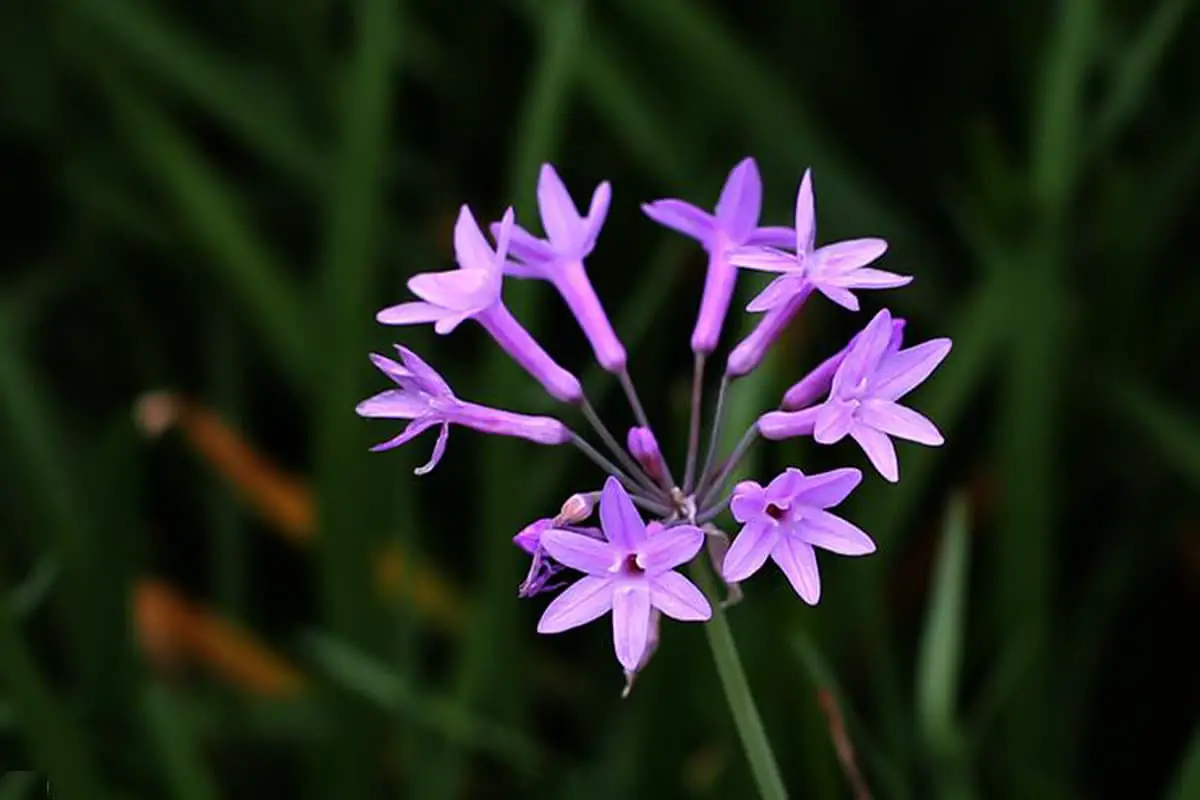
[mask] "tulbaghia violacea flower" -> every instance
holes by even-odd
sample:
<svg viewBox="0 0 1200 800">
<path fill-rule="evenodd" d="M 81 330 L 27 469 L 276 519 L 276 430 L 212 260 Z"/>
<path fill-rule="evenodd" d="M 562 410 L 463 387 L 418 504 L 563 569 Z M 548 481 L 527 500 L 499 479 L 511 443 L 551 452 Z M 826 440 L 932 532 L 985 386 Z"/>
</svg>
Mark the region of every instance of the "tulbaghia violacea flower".
<svg viewBox="0 0 1200 800">
<path fill-rule="evenodd" d="M 378 313 L 376 320 L 384 324 L 405 325 L 434 322 L 436 333 L 447 334 L 468 318 L 477 321 L 508 354 L 537 380 L 555 399 L 571 403 L 580 402 L 583 392 L 577 378 L 556 363 L 508 311 L 501 299 L 503 271 L 513 227 L 513 213 L 509 208 L 497 229 L 495 251 L 489 246 L 469 209 L 463 205 L 454 229 L 454 247 L 459 269 L 454 271 L 418 274 L 408 281 L 408 287 L 421 300 L 390 307 Z"/>
<path fill-rule="evenodd" d="M 538 624 L 538 633 L 556 633 L 586 624 L 611 611 L 613 620 L 613 640 L 617 659 L 628 673 L 637 671 L 649 646 L 652 608 L 681 622 L 709 620 L 712 610 L 702 591 L 674 569 L 694 558 L 703 545 L 704 535 L 698 527 L 683 524 L 660 528 L 652 535 L 619 480 L 607 478 L 599 505 L 604 542 L 575 532 L 557 529 L 544 530 L 540 536 L 541 545 L 557 562 L 586 574 L 551 602 Z"/>
<path fill-rule="evenodd" d="M 411 352 L 399 347 L 400 362 L 374 355 L 374 362 L 397 386 L 358 405 L 361 415 L 409 420 L 404 432 L 374 449 L 397 447 L 432 426 L 441 428 L 431 461 L 416 472 L 428 472 L 443 454 L 450 424 L 546 444 L 571 443 L 609 475 L 602 488 L 573 494 L 557 511 L 526 526 L 512 541 L 532 558 L 518 592 L 522 598 L 562 590 L 546 607 L 537 631 L 556 634 L 611 613 L 615 653 L 625 676 L 625 694 L 653 654 L 663 618 L 704 622 L 714 613 L 707 597 L 676 569 L 699 557 L 724 577 L 726 605 L 743 597 L 739 584 L 773 558 L 803 600 L 814 605 L 821 595 L 815 547 L 845 555 L 865 555 L 876 547 L 867 534 L 827 510 L 842 502 L 863 479 L 857 468 L 807 475 L 791 466 L 764 487 L 750 480 L 729 486 L 742 458 L 758 441 L 808 435 L 825 444 L 852 436 L 885 479 L 897 480 L 898 468 L 890 435 L 936 445 L 942 436 L 929 420 L 896 402 L 933 372 L 951 349 L 947 338 L 903 348 L 904 323 L 883 310 L 845 346 L 786 390 L 779 409 L 760 416 L 730 451 L 722 452 L 722 422 L 735 379 L 753 371 L 814 291 L 848 309 L 858 310 L 856 290 L 902 286 L 911 279 L 868 266 L 886 251 L 884 240 L 868 238 L 816 247 L 812 174 L 805 172 L 796 199 L 795 228 L 759 226 L 762 183 L 753 159 L 745 159 L 730 172 L 713 214 L 674 198 L 642 206 L 649 218 L 697 240 L 710 254 L 701 305 L 691 339 L 693 370 L 685 467 L 678 485 L 625 365 L 627 357 L 584 270 L 610 206 L 610 185 L 597 186 L 586 217 L 581 215 L 552 166 L 543 166 L 536 189 L 545 240 L 515 226 L 511 210 L 493 227 L 494 249 L 464 206 L 455 228 L 456 271 L 416 275 L 408 284 L 419 300 L 384 310 L 377 318 L 387 324 L 433 323 L 437 332 L 448 333 L 466 319 L 474 319 L 555 397 L 573 404 L 602 441 L 605 452 L 556 419 L 501 411 L 458 400 L 440 376 Z M 504 275 L 552 282 L 578 320 L 601 367 L 616 373 L 635 420 L 622 443 L 601 420 L 573 375 L 558 365 L 520 325 L 500 300 Z M 702 421 L 705 364 L 717 345 L 735 287 L 738 266 L 779 274 L 747 308 L 762 315 L 753 331 L 731 350 L 705 438 Z M 741 527 L 732 541 L 721 520 L 728 510 Z M 699 460 L 702 439 L 709 440 L 708 452 Z M 717 650 L 725 669 L 738 669 Z M 571 570 L 583 574 L 568 586 Z"/>
<path fill-rule="evenodd" d="M 723 578 L 731 584 L 743 581 L 761 568 L 769 557 L 779 566 L 796 592 L 806 602 L 814 606 L 819 601 L 821 588 L 814 547 L 849 556 L 864 555 L 875 551 L 875 544 L 867 534 L 852 524 L 826 510 L 841 503 L 861 481 L 861 471 L 850 468 L 806 476 L 799 469 L 789 468 L 764 487 L 753 481 L 740 482 L 735 488 L 731 505 L 733 516 L 744 525 L 725 555 L 722 570 Z"/>
<path fill-rule="evenodd" d="M 356 412 L 363 417 L 411 420 L 401 434 L 372 448 L 376 451 L 390 449 L 406 443 L 433 426 L 441 426 L 430 462 L 416 469 L 416 474 L 425 474 L 434 468 L 444 453 L 451 423 L 483 432 L 520 438 L 546 445 L 558 445 L 571 441 L 570 431 L 559 421 L 550 417 L 525 415 L 491 408 L 457 399 L 444 380 L 412 351 L 397 345 L 401 363 L 376 354 L 371 355 L 372 362 L 396 384 L 397 388 L 382 392 L 358 404 Z"/>
<path fill-rule="evenodd" d="M 730 172 L 712 214 L 680 199 L 664 199 L 643 205 L 643 212 L 656 222 L 697 240 L 709 254 L 708 267 L 699 311 L 691 339 L 692 352 L 707 355 L 716 349 L 736 284 L 736 268 L 728 258 L 729 252 L 745 245 L 764 245 L 787 246 L 794 238 L 791 230 L 785 227 L 758 227 L 762 195 L 762 185 L 756 162 L 751 158 L 745 158 Z"/>
<path fill-rule="evenodd" d="M 932 446 L 943 444 L 942 434 L 930 420 L 897 401 L 926 379 L 946 357 L 952 347 L 949 339 L 937 339 L 900 350 L 890 313 L 885 308 L 875 316 L 846 354 L 833 377 L 829 398 L 819 405 L 798 411 L 771 412 L 758 419 L 758 430 L 767 439 L 780 439 L 809 434 L 820 444 L 833 444 L 848 435 L 856 441 L 882 476 L 893 483 L 899 478 L 896 452 L 890 436 Z"/>
<path fill-rule="evenodd" d="M 758 246 L 740 248 L 729 255 L 731 262 L 738 266 L 782 274 L 747 306 L 748 311 L 764 311 L 779 305 L 808 285 L 813 287 L 834 302 L 852 311 L 859 310 L 859 301 L 851 290 L 891 288 L 907 285 L 913 278 L 866 266 L 886 253 L 887 242 L 879 238 L 862 238 L 816 247 L 815 201 L 810 170 L 806 170 L 797 195 L 795 214 L 795 253 L 789 253 L 777 248 Z"/>
<path fill-rule="evenodd" d="M 538 239 L 519 226 L 513 227 L 509 253 L 516 261 L 505 264 L 506 273 L 515 277 L 547 280 L 556 288 L 578 321 L 601 366 L 609 372 L 621 373 L 626 365 L 626 351 L 614 331 L 586 273 L 583 261 L 592 251 L 607 214 L 611 197 L 611 186 L 604 181 L 595 188 L 587 217 L 581 217 L 563 182 L 550 164 L 544 164 L 539 175 L 537 199 L 546 239 Z"/>
<path fill-rule="evenodd" d="M 840 351 L 827 359 L 803 378 L 788 389 L 783 396 L 780 408 L 785 411 L 805 409 L 826 396 L 831 388 L 833 377 L 848 353 L 860 337 L 861 331 Z M 905 322 L 902 318 L 894 318 L 892 324 L 892 337 L 889 343 L 889 352 L 897 351 L 901 344 Z"/>
<path fill-rule="evenodd" d="M 899 287 L 911 282 L 912 278 L 868 267 L 887 250 L 887 242 L 878 238 L 855 239 L 816 247 L 815 199 L 812 185 L 811 170 L 806 170 L 800 185 L 795 206 L 794 254 L 775 247 L 747 245 L 729 253 L 729 261 L 736 266 L 782 274 L 749 303 L 747 311 L 766 312 L 756 327 L 731 353 L 727 362 L 726 373 L 732 377 L 744 376 L 756 368 L 770 347 L 799 311 L 813 290 L 819 291 L 834 302 L 852 311 L 859 310 L 859 301 L 851 290 Z"/>
</svg>

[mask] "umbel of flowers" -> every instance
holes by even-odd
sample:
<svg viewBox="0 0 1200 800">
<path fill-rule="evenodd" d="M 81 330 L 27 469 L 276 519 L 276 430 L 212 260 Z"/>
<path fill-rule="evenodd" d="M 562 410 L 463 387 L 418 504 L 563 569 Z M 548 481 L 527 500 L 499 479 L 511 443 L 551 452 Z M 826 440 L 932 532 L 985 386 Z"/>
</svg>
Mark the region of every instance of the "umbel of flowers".
<svg viewBox="0 0 1200 800">
<path fill-rule="evenodd" d="M 712 213 L 678 199 L 663 199 L 642 206 L 649 219 L 695 240 L 709 256 L 702 297 L 691 341 L 694 369 L 687 449 L 679 482 L 668 465 L 627 370 L 627 354 L 589 280 L 585 263 L 595 246 L 612 198 L 608 182 L 594 190 L 586 215 L 581 215 L 554 168 L 543 165 L 536 190 L 544 239 L 516 224 L 511 208 L 490 229 L 490 243 L 468 207 L 461 208 L 453 234 L 457 269 L 416 275 L 407 284 L 417 299 L 381 310 L 376 320 L 389 325 L 433 324 L 437 334 L 448 334 L 469 320 L 479 325 L 554 398 L 578 409 L 598 437 L 607 455 L 557 418 L 514 413 L 459 399 L 439 374 L 413 352 L 397 344 L 398 361 L 377 354 L 370 358 L 394 386 L 360 403 L 361 416 L 408 421 L 402 433 L 372 449 L 385 450 L 405 444 L 429 428 L 439 429 L 431 459 L 416 472 L 428 473 L 444 455 L 451 424 L 548 445 L 574 445 L 609 474 L 600 487 L 571 496 L 554 516 L 536 520 L 513 538 L 533 561 L 518 593 L 522 598 L 557 591 L 538 622 L 539 633 L 559 633 L 611 614 L 614 650 L 629 683 L 655 650 L 661 618 L 698 623 L 712 618 L 710 600 L 679 570 L 707 547 L 724 582 L 734 587 L 773 561 L 802 600 L 816 605 L 821 591 L 816 549 L 848 556 L 871 554 L 876 546 L 868 534 L 832 511 L 862 482 L 862 472 L 852 467 L 811 474 L 791 466 L 765 484 L 749 480 L 726 486 L 742 458 L 756 441 L 808 436 L 823 446 L 852 438 L 881 477 L 893 483 L 900 478 L 893 438 L 936 446 L 944 440 L 933 422 L 902 403 L 904 396 L 926 379 L 947 356 L 952 343 L 945 338 L 904 346 L 904 321 L 881 309 L 849 342 L 785 391 L 778 408 L 760 416 L 729 454 L 716 453 L 728 387 L 754 370 L 807 301 L 818 295 L 852 313 L 860 310 L 856 291 L 902 287 L 912 279 L 871 266 L 887 251 L 885 240 L 867 237 L 817 246 L 813 181 L 807 170 L 799 183 L 793 227 L 759 226 L 762 186 L 756 163 L 748 157 L 731 171 Z M 576 318 L 600 365 L 619 379 L 637 422 L 621 442 L 596 415 L 575 375 L 557 363 L 505 307 L 501 289 L 506 278 L 543 280 L 551 284 Z M 777 276 L 745 308 L 759 317 L 756 326 L 726 357 L 703 462 L 700 458 L 703 373 L 717 346 L 743 268 Z M 740 527 L 731 542 L 713 522 L 727 510 Z"/>
</svg>

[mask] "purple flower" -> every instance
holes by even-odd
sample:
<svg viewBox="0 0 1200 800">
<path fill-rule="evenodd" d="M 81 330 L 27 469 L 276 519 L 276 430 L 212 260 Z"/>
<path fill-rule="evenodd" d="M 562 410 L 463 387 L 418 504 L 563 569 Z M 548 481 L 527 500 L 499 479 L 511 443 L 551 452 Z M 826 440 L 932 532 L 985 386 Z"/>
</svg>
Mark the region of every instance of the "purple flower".
<svg viewBox="0 0 1200 800">
<path fill-rule="evenodd" d="M 627 445 L 629 452 L 650 477 L 661 482 L 665 476 L 665 462 L 653 432 L 647 427 L 635 427 L 630 429 L 627 435 Z"/>
<path fill-rule="evenodd" d="M 827 359 L 798 382 L 794 384 L 785 392 L 780 407 L 784 410 L 798 410 L 809 406 L 816 401 L 825 397 L 828 393 L 832 384 L 833 377 L 848 353 L 859 339 L 861 332 L 854 336 L 842 350 Z M 892 324 L 892 333 L 888 348 L 888 352 L 895 352 L 901 346 L 905 321 L 897 317 Z"/>
<path fill-rule="evenodd" d="M 877 238 L 856 239 L 815 247 L 815 212 L 811 170 L 806 170 L 797 195 L 795 218 L 795 254 L 771 247 L 743 247 L 730 254 L 730 261 L 737 266 L 782 274 L 747 305 L 747 310 L 754 312 L 769 310 L 784 303 L 809 285 L 834 302 L 852 311 L 859 310 L 859 302 L 851 290 L 889 288 L 907 285 L 913 278 L 867 267 L 887 250 L 887 242 Z"/>
<path fill-rule="evenodd" d="M 379 312 L 376 320 L 384 324 L 405 325 L 433 322 L 437 333 L 448 334 L 466 319 L 475 319 L 511 357 L 541 383 L 552 396 L 564 402 L 576 403 L 583 397 L 578 379 L 557 364 L 510 313 L 501 300 L 503 268 L 513 227 L 513 212 L 509 208 L 497 229 L 495 251 L 489 246 L 469 209 L 463 205 L 454 230 L 454 248 L 460 270 L 416 275 L 408 283 L 408 288 L 421 299 L 391 307 Z"/>
<path fill-rule="evenodd" d="M 693 352 L 707 354 L 716 348 L 736 284 L 736 267 L 728 260 L 729 251 L 747 244 L 785 246 L 791 243 L 793 236 L 789 229 L 780 227 L 757 228 L 761 207 L 762 184 L 755 160 L 746 157 L 729 174 L 712 215 L 687 202 L 676 199 L 664 199 L 643 205 L 643 212 L 656 222 L 697 240 L 709 253 L 709 261 L 699 313 L 691 341 Z"/>
<path fill-rule="evenodd" d="M 541 546 L 559 563 L 587 574 L 551 602 L 538 624 L 539 633 L 555 633 L 580 626 L 612 611 L 615 654 L 627 673 L 638 670 L 650 642 L 652 608 L 680 621 L 702 621 L 711 618 L 711 607 L 701 591 L 673 568 L 692 560 L 703 545 L 704 533 L 696 527 L 684 525 L 662 528 L 650 533 L 626 492 L 617 479 L 610 477 L 605 484 L 600 503 L 600 518 L 606 542 L 570 531 L 553 529 L 540 533 Z"/>
<path fill-rule="evenodd" d="M 581 217 L 564 184 L 550 164 L 542 164 L 537 190 L 539 211 L 547 239 L 538 239 L 519 226 L 512 227 L 510 253 L 517 263 L 509 262 L 504 266 L 506 273 L 515 277 L 548 280 L 553 284 L 577 319 L 602 367 L 610 372 L 619 373 L 625 369 L 626 352 L 614 331 L 585 271 L 583 259 L 590 254 L 606 217 L 611 197 L 610 185 L 604 181 L 595 189 L 587 217 Z M 494 234 L 499 236 L 501 224 L 493 227 Z"/>
<path fill-rule="evenodd" d="M 723 559 L 722 574 L 727 583 L 738 583 L 758 571 L 769 556 L 780 567 L 799 596 L 810 605 L 815 605 L 820 599 L 820 580 L 814 548 L 818 547 L 838 554 L 856 556 L 874 552 L 875 544 L 864 531 L 826 510 L 841 503 L 861 481 L 861 471 L 850 468 L 807 476 L 795 468 L 788 468 L 765 488 L 753 481 L 740 482 L 735 488 L 731 508 L 733 516 L 744 525 Z"/>
<path fill-rule="evenodd" d="M 764 314 L 751 332 L 732 349 L 726 363 L 726 375 L 732 378 L 742 377 L 751 373 L 762 362 L 770 348 L 803 306 L 812 290 L 812 285 L 803 284 L 797 292 L 786 299 L 779 305 L 773 307 Z"/>
<path fill-rule="evenodd" d="M 552 591 L 562 587 L 561 583 L 550 584 L 551 580 L 566 568 L 547 554 L 541 543 L 542 534 L 560 524 L 557 519 L 545 518 L 534 521 L 513 537 L 513 542 L 532 557 L 531 564 L 526 577 L 518 588 L 518 597 L 528 598 L 543 592 Z M 569 531 L 603 542 L 603 536 L 598 528 L 583 528 L 571 527 Z"/>
<path fill-rule="evenodd" d="M 848 351 L 833 377 L 829 397 L 824 403 L 804 410 L 771 412 L 758 419 L 758 430 L 765 438 L 776 440 L 811 433 L 818 443 L 831 444 L 849 435 L 859 444 L 875 467 L 885 479 L 895 482 L 899 476 L 895 448 L 889 436 L 934 446 L 943 444 L 943 437 L 934 424 L 922 415 L 896 402 L 927 378 L 951 350 L 951 341 L 943 337 L 904 349 L 898 349 L 900 343 L 893 338 L 893 318 L 885 308 L 875 316 Z"/>
<path fill-rule="evenodd" d="M 440 430 L 430 462 L 414 471 L 418 474 L 425 474 L 434 468 L 444 453 L 451 423 L 488 433 L 516 437 L 547 445 L 558 445 L 571 441 L 570 431 L 560 422 L 550 417 L 524 415 L 495 409 L 459 400 L 441 376 L 411 351 L 397 344 L 402 363 L 371 353 L 371 360 L 380 370 L 397 384 L 397 388 L 382 392 L 358 404 L 355 411 L 362 417 L 412 420 L 401 434 L 370 449 L 374 451 L 386 450 L 405 444 L 429 428 L 438 425 Z"/>
</svg>

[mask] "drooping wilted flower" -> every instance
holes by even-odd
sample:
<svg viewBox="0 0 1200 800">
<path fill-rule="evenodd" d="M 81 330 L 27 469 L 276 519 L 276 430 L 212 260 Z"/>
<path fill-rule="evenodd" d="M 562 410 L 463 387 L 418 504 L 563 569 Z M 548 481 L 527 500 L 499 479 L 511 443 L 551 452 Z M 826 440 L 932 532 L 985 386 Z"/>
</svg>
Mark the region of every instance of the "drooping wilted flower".
<svg viewBox="0 0 1200 800">
<path fill-rule="evenodd" d="M 939 445 L 943 437 L 930 420 L 897 402 L 931 374 L 951 350 L 948 338 L 903 348 L 904 322 L 881 310 L 848 344 L 789 387 L 778 409 L 764 412 L 728 454 L 717 453 L 728 391 L 757 365 L 811 296 L 820 295 L 853 312 L 860 308 L 856 290 L 900 287 L 912 279 L 870 266 L 888 250 L 883 239 L 863 238 L 817 247 L 812 177 L 805 171 L 797 197 L 794 228 L 760 226 L 762 182 L 754 161 L 746 158 L 730 172 L 713 214 L 674 198 L 642 206 L 649 218 L 695 239 L 710 256 L 701 306 L 691 341 L 694 366 L 686 464 L 681 483 L 676 481 L 627 371 L 627 355 L 591 285 L 583 261 L 592 253 L 612 199 L 608 183 L 598 184 L 586 216 L 581 216 L 553 167 L 544 164 L 537 184 L 544 240 L 515 225 L 511 210 L 491 226 L 496 247 L 489 246 L 469 210 L 462 208 L 455 230 L 456 271 L 427 273 L 412 278 L 408 286 L 419 299 L 383 310 L 377 318 L 387 324 L 431 323 L 444 335 L 468 318 L 476 321 L 556 399 L 574 405 L 601 439 L 606 453 L 556 419 L 497 410 L 458 400 L 438 374 L 407 349 L 400 348 L 401 362 L 373 355 L 376 365 L 398 385 L 359 404 L 361 415 L 408 420 L 405 431 L 374 449 L 395 448 L 435 425 L 441 430 L 426 472 L 442 457 L 450 424 L 546 444 L 571 443 L 609 474 L 601 489 L 572 494 L 554 515 L 535 520 L 512 539 L 532 560 L 517 594 L 527 598 L 565 588 L 546 607 L 537 630 L 556 634 L 612 613 L 614 649 L 629 689 L 656 649 L 661 618 L 704 622 L 714 613 L 709 599 L 677 569 L 714 570 L 727 584 L 730 604 L 742 596 L 739 584 L 773 559 L 801 598 L 815 605 L 821 595 L 815 548 L 843 555 L 868 555 L 876 546 L 865 532 L 828 510 L 843 502 L 863 479 L 859 469 L 847 468 L 809 475 L 791 466 L 765 486 L 749 480 L 727 487 L 744 454 L 758 441 L 810 436 L 822 445 L 853 437 L 882 476 L 894 482 L 900 473 L 890 436 Z M 500 291 L 505 277 L 550 281 L 576 317 L 601 367 L 617 375 L 637 421 L 621 444 L 589 404 L 577 379 L 555 362 L 503 305 Z M 778 275 L 747 307 L 762 315 L 754 329 L 729 354 L 709 430 L 709 451 L 699 460 L 704 363 L 717 347 L 741 268 Z M 719 522 L 727 510 L 741 527 L 731 541 Z M 598 506 L 600 527 L 587 526 Z"/>
</svg>

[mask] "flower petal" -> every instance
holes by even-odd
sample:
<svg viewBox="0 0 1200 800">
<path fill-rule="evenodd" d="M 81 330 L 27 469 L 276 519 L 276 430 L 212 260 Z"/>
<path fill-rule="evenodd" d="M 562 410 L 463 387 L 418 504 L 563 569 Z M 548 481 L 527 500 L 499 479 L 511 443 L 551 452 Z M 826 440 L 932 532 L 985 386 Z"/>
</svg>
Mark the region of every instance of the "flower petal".
<svg viewBox="0 0 1200 800">
<path fill-rule="evenodd" d="M 850 428 L 849 434 L 860 446 L 879 473 L 887 480 L 894 483 L 899 479 L 897 458 L 894 446 L 886 434 L 864 424 L 856 422 Z"/>
<path fill-rule="evenodd" d="M 793 467 L 789 467 L 773 479 L 768 485 L 765 492 L 765 498 L 768 503 L 784 507 L 789 506 L 805 481 L 805 477 L 802 471 Z"/>
<path fill-rule="evenodd" d="M 795 239 L 797 253 L 811 253 L 814 249 L 816 229 L 815 218 L 815 202 L 812 181 L 811 169 L 806 169 L 801 182 L 797 195 L 795 210 Z"/>
<path fill-rule="evenodd" d="M 407 443 L 438 422 L 435 418 L 430 417 L 423 419 L 419 418 L 410 422 L 402 433 L 389 440 L 369 448 L 371 452 L 379 452 L 395 448 Z"/>
<path fill-rule="evenodd" d="M 888 245 L 885 240 L 877 238 L 863 238 L 834 243 L 817 248 L 816 254 L 823 274 L 836 275 L 859 269 L 876 260 L 886 252 Z"/>
<path fill-rule="evenodd" d="M 729 584 L 743 581 L 761 568 L 779 540 L 778 526 L 766 522 L 756 521 L 745 525 L 733 541 L 725 555 L 721 569 L 723 579 Z"/>
<path fill-rule="evenodd" d="M 650 616 L 650 588 L 643 582 L 619 584 L 615 585 L 612 595 L 614 649 L 618 660 L 627 671 L 636 671 L 646 650 L 649 638 Z"/>
<path fill-rule="evenodd" d="M 427 398 L 408 392 L 400 390 L 388 390 L 375 395 L 359 403 L 354 411 L 360 416 L 369 418 L 414 419 L 429 410 L 429 403 Z"/>
<path fill-rule="evenodd" d="M 448 397 L 452 396 L 451 388 L 437 372 L 413 351 L 401 345 L 397 344 L 395 348 L 401 357 L 404 366 L 430 393 Z"/>
<path fill-rule="evenodd" d="M 733 168 L 727 178 L 715 208 L 716 226 L 733 242 L 740 243 L 746 240 L 754 230 L 757 224 L 761 210 L 762 184 L 757 166 L 753 158 L 746 158 Z"/>
<path fill-rule="evenodd" d="M 542 164 L 537 189 L 537 200 L 543 226 L 550 242 L 555 251 L 561 253 L 568 250 L 574 250 L 582 240 L 582 222 L 577 209 L 564 184 L 551 164 Z"/>
<path fill-rule="evenodd" d="M 833 444 L 842 439 L 849 432 L 853 422 L 853 415 L 848 405 L 835 401 L 829 401 L 819 407 L 814 425 L 813 434 L 814 440 L 821 444 Z"/>
<path fill-rule="evenodd" d="M 585 576 L 570 586 L 559 595 L 547 606 L 537 626 L 538 633 L 549 634 L 560 632 L 583 625 L 598 618 L 610 610 L 613 605 L 612 581 L 610 579 L 591 576 Z"/>
<path fill-rule="evenodd" d="M 588 255 L 592 250 L 606 219 L 611 201 L 611 185 L 607 180 L 599 184 L 594 191 L 587 216 L 584 221 L 585 231 L 585 237 L 581 248 L 580 257 Z"/>
<path fill-rule="evenodd" d="M 413 301 L 386 308 L 377 313 L 376 321 L 382 324 L 399 325 L 420 324 L 424 323 L 435 322 L 452 313 L 445 309 L 427 302 Z"/>
<path fill-rule="evenodd" d="M 510 257 L 517 259 L 532 269 L 531 263 L 535 263 L 552 260 L 555 256 L 553 248 L 543 240 L 536 237 L 520 226 L 514 225 L 510 234 L 508 253 Z M 498 236 L 500 231 L 500 223 L 493 223 L 491 229 L 493 236 Z M 506 271 L 510 268 L 510 264 L 505 266 Z"/>
<path fill-rule="evenodd" d="M 799 527 L 798 535 L 809 544 L 841 555 L 854 556 L 869 554 L 875 551 L 876 546 L 873 540 L 863 531 L 856 526 L 841 518 L 826 511 L 816 510 L 807 513 Z"/>
<path fill-rule="evenodd" d="M 815 552 L 812 546 L 795 537 L 784 537 L 772 553 L 772 558 L 782 570 L 796 592 L 807 604 L 816 605 L 820 598 L 820 579 Z"/>
<path fill-rule="evenodd" d="M 761 485 L 754 481 L 746 480 L 735 485 L 730 508 L 734 518 L 740 522 L 745 523 L 762 513 L 766 504 L 764 489 Z"/>
<path fill-rule="evenodd" d="M 425 464 L 414 469 L 414 474 L 419 475 L 425 475 L 435 468 L 443 456 L 447 445 L 450 426 L 448 423 L 443 423 L 435 444 L 429 461 Z"/>
<path fill-rule="evenodd" d="M 784 304 L 805 290 L 809 282 L 802 276 L 791 274 L 784 274 L 774 280 L 750 301 L 745 310 L 751 313 L 758 313 L 768 311 Z"/>
<path fill-rule="evenodd" d="M 495 253 L 488 244 L 479 226 L 469 208 L 464 203 L 455 224 L 453 240 L 456 261 L 461 269 L 487 270 L 491 267 L 495 258 Z"/>
<path fill-rule="evenodd" d="M 848 350 L 844 359 L 834 375 L 831 386 L 832 395 L 841 396 L 859 389 L 859 385 L 873 374 L 887 349 L 892 333 L 892 319 L 890 313 L 886 308 L 877 313 L 863 330 L 858 334 L 854 343 Z"/>
<path fill-rule="evenodd" d="M 821 278 L 830 287 L 849 289 L 877 289 L 894 288 L 907 285 L 913 281 L 912 276 L 906 276 L 873 268 L 863 268 Z"/>
<path fill-rule="evenodd" d="M 625 552 L 633 552 L 646 538 L 645 524 L 625 489 L 616 478 L 610 476 L 606 481 L 602 491 L 600 503 L 600 518 L 602 527 L 606 536 L 616 547 Z"/>
<path fill-rule="evenodd" d="M 758 246 L 734 247 L 726 253 L 728 262 L 736 266 L 754 270 L 780 273 L 799 272 L 802 268 L 802 262 L 793 254 L 774 248 Z"/>
<path fill-rule="evenodd" d="M 796 242 L 795 229 L 783 226 L 764 226 L 756 229 L 746 240 L 744 244 L 794 250 Z"/>
<path fill-rule="evenodd" d="M 816 288 L 832 302 L 852 312 L 857 312 L 860 308 L 860 304 L 856 296 L 847 289 L 832 285 L 824 281 L 819 281 L 815 283 Z"/>
<path fill-rule="evenodd" d="M 677 199 L 665 199 L 642 205 L 643 214 L 659 224 L 677 231 L 696 240 L 706 247 L 710 244 L 715 228 L 715 220 L 711 215 L 691 204 Z"/>
<path fill-rule="evenodd" d="M 551 529 L 542 532 L 540 540 L 543 548 L 556 560 L 568 567 L 592 575 L 609 575 L 619 555 L 608 542 L 597 540 L 585 535 L 560 529 Z"/>
<path fill-rule="evenodd" d="M 668 617 L 682 621 L 702 621 L 710 619 L 712 615 L 712 609 L 706 597 L 694 584 L 678 572 L 668 571 L 654 577 L 650 584 L 650 603 Z"/>
<path fill-rule="evenodd" d="M 936 426 L 926 417 L 911 409 L 888 400 L 872 399 L 863 404 L 860 410 L 860 418 L 863 423 L 892 436 L 930 446 L 941 446 L 944 442 L 944 438 Z"/>
<path fill-rule="evenodd" d="M 443 272 L 418 274 L 408 281 L 408 288 L 423 300 L 446 309 L 458 312 L 475 311 L 489 306 L 499 298 L 499 273 L 488 269 L 476 269 L 472 268 Z"/>
<path fill-rule="evenodd" d="M 872 394 L 883 399 L 896 400 L 902 397 L 926 379 L 946 357 L 951 349 L 951 340 L 947 338 L 939 338 L 897 352 L 884 358 L 872 379 Z"/>
<path fill-rule="evenodd" d="M 699 552 L 704 542 L 704 534 L 699 528 L 689 525 L 678 525 L 664 528 L 648 536 L 637 549 L 637 562 L 650 576 L 671 569 L 690 561 Z"/>
<path fill-rule="evenodd" d="M 464 313 L 452 313 L 445 316 L 437 321 L 434 326 L 435 332 L 439 335 L 446 335 L 452 332 L 463 322 L 472 317 L 472 313 L 468 312 Z"/>
<path fill-rule="evenodd" d="M 796 495 L 796 503 L 823 509 L 835 506 L 842 502 L 861 483 L 862 475 L 860 470 L 853 468 L 843 468 L 806 476 Z"/>
</svg>

